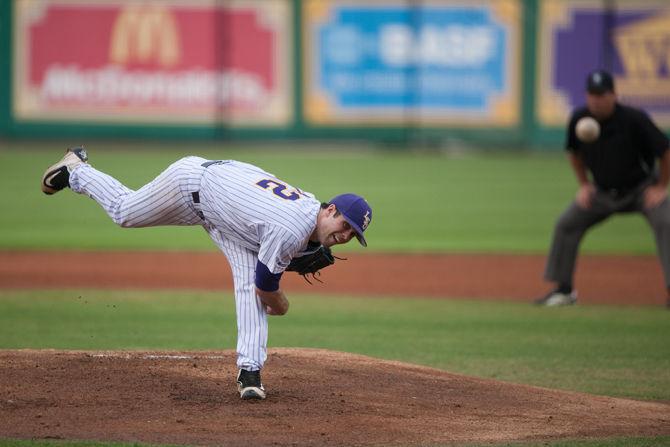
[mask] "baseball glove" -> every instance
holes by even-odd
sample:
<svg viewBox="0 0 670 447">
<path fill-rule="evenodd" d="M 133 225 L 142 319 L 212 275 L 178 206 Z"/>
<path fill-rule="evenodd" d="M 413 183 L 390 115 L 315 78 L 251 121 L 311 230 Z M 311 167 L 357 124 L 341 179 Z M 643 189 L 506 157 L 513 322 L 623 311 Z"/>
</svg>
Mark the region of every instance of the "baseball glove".
<svg viewBox="0 0 670 447">
<path fill-rule="evenodd" d="M 293 258 L 285 271 L 294 271 L 303 276 L 308 283 L 312 284 L 307 275 L 311 275 L 313 280 L 314 279 L 322 283 L 317 277 L 321 273 L 318 271 L 335 263 L 335 259 L 345 259 L 343 258 L 338 258 L 333 255 L 330 249 L 321 245 L 319 248 L 312 252 L 299 257 Z"/>
</svg>

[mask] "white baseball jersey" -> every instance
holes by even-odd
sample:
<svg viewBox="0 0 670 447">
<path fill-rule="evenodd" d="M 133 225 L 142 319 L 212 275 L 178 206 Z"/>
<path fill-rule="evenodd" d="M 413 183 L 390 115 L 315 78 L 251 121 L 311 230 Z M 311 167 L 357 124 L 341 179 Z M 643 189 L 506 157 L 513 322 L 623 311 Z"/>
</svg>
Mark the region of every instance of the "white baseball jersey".
<svg viewBox="0 0 670 447">
<path fill-rule="evenodd" d="M 202 225 L 226 256 L 231 267 L 234 281 L 238 332 L 237 350 L 239 367 L 249 370 L 261 369 L 267 357 L 267 315 L 255 289 L 255 270 L 258 259 L 273 273 L 281 273 L 296 254 L 306 249 L 309 238 L 315 228 L 320 202 L 311 194 L 292 187 L 259 168 L 249 164 L 230 160 L 222 161 L 209 161 L 199 157 L 186 157 L 172 164 L 154 180 L 136 191 L 131 190 L 112 177 L 84 163 L 70 174 L 70 186 L 73 191 L 87 195 L 100 204 L 114 222 L 124 227 L 142 227 L 166 225 Z"/>
<path fill-rule="evenodd" d="M 283 272 L 294 255 L 306 248 L 309 238 L 316 226 L 316 219 L 320 205 L 313 195 L 295 188 L 277 179 L 272 175 L 253 165 L 235 161 L 218 161 L 211 164 L 206 168 L 200 188 L 201 208 L 206 221 L 222 233 L 223 238 L 235 241 L 241 246 L 258 253 L 258 258 L 273 273 Z"/>
</svg>

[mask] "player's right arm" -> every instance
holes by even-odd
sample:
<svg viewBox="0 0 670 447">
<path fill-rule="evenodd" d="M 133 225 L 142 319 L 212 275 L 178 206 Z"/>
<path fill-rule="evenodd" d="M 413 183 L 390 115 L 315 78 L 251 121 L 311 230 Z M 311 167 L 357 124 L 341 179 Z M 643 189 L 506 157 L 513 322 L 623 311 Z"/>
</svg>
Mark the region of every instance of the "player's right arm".
<svg viewBox="0 0 670 447">
<path fill-rule="evenodd" d="M 285 315 L 288 311 L 289 307 L 289 303 L 285 295 L 281 289 L 277 289 L 276 291 L 265 291 L 257 287 L 256 290 L 261 302 L 266 306 L 266 310 L 269 315 Z"/>
<path fill-rule="evenodd" d="M 590 207 L 591 199 L 596 189 L 589 179 L 586 166 L 580 152 L 581 143 L 577 137 L 575 129 L 577 121 L 581 118 L 587 115 L 587 109 L 583 107 L 573 111 L 568 124 L 565 145 L 569 158 L 570 164 L 578 182 L 578 190 L 575 198 L 577 205 L 585 209 Z"/>
<path fill-rule="evenodd" d="M 578 153 L 570 151 L 569 154 L 570 163 L 578 182 L 579 186 L 575 199 L 577 203 L 581 208 L 588 209 L 591 204 L 591 200 L 595 192 L 595 187 L 589 180 L 587 170 L 584 161 Z"/>
<path fill-rule="evenodd" d="M 285 295 L 279 286 L 282 273 L 275 274 L 270 271 L 266 265 L 259 260 L 256 265 L 255 283 L 257 295 L 266 308 L 266 312 L 271 315 L 285 315 L 288 311 L 289 303 Z"/>
</svg>

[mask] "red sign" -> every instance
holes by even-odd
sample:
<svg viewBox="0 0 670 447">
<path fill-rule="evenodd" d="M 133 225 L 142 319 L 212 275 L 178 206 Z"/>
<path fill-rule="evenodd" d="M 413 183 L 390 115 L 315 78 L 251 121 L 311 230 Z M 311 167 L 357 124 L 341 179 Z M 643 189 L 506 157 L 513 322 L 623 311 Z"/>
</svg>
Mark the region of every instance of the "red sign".
<svg viewBox="0 0 670 447">
<path fill-rule="evenodd" d="M 244 2 L 198 1 L 179 1 L 145 2 L 129 0 L 87 2 L 79 0 L 24 0 L 16 3 L 15 66 L 15 87 L 14 109 L 17 119 L 75 120 L 206 123 L 225 121 L 235 124 L 271 125 L 286 124 L 291 118 L 290 6 L 286 0 L 261 0 Z"/>
</svg>

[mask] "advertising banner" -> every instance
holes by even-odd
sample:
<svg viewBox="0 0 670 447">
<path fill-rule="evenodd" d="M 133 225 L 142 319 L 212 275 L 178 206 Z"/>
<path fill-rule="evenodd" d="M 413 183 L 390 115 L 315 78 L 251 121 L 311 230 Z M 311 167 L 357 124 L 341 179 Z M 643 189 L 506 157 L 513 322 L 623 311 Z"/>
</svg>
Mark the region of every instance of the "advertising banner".
<svg viewBox="0 0 670 447">
<path fill-rule="evenodd" d="M 646 1 L 620 1 L 612 2 L 573 0 L 544 0 L 540 5 L 538 52 L 539 69 L 537 103 L 536 108 L 538 122 L 545 126 L 565 126 L 572 109 L 584 103 L 585 81 L 588 72 L 600 68 L 608 69 L 615 77 L 615 88 L 621 102 L 645 109 L 661 127 L 670 128 L 670 9 L 666 0 Z"/>
<path fill-rule="evenodd" d="M 282 126 L 293 120 L 292 61 L 292 12 L 289 0 L 188 0 L 143 1 L 137 0 L 16 0 L 14 7 L 14 29 L 13 112 L 16 120 L 87 121 L 124 123 L 225 124 L 245 126 Z"/>
<path fill-rule="evenodd" d="M 521 10 L 519 2 L 514 0 L 401 2 L 390 0 L 304 0 L 303 5 L 304 99 L 305 119 L 313 125 L 419 125 L 490 126 L 511 127 L 518 124 L 520 115 L 519 84 Z"/>
</svg>

